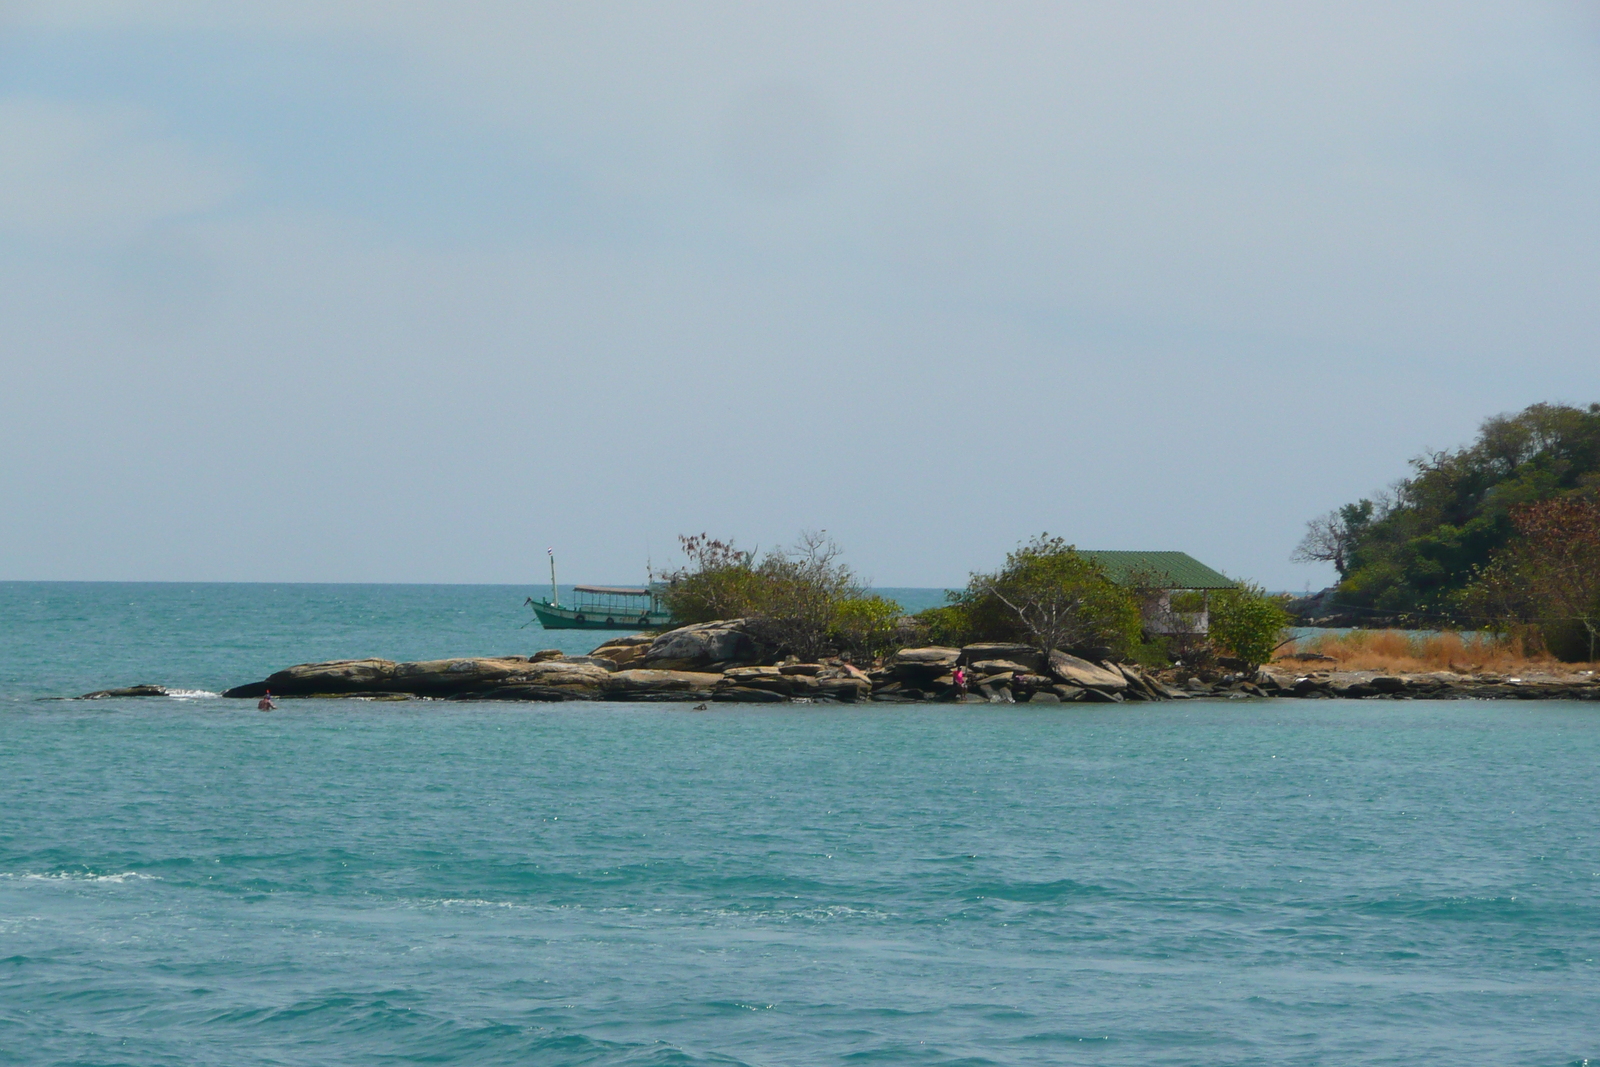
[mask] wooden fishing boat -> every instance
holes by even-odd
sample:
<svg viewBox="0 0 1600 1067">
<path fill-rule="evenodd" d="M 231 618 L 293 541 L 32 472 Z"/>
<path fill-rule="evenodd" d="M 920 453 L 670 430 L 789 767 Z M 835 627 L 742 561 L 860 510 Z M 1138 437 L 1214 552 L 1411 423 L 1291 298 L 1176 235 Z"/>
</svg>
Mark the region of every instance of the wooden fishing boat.
<svg viewBox="0 0 1600 1067">
<path fill-rule="evenodd" d="M 573 601 L 566 605 L 549 600 L 529 598 L 527 602 L 545 629 L 610 629 L 633 630 L 662 628 L 671 624 L 670 614 L 661 607 L 658 594 L 649 587 L 611 587 L 578 585 L 573 587 Z"/>
<path fill-rule="evenodd" d="M 553 549 L 547 549 L 550 567 L 551 599 L 526 599 L 544 629 L 611 629 L 632 630 L 666 628 L 672 623 L 670 613 L 662 606 L 660 598 L 661 585 L 655 582 L 646 587 L 613 587 L 578 585 L 573 587 L 573 601 L 565 605 L 560 603 L 560 588 L 557 582 Z"/>
</svg>

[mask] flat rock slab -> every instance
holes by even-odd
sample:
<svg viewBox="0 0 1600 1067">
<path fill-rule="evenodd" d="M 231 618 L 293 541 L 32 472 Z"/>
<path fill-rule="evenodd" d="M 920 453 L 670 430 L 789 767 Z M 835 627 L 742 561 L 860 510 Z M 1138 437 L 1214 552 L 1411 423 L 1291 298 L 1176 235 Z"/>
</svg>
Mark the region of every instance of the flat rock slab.
<svg viewBox="0 0 1600 1067">
<path fill-rule="evenodd" d="M 723 675 L 703 672 L 641 668 L 618 671 L 608 675 L 603 689 L 606 699 L 621 700 L 669 695 L 680 698 L 706 699 L 723 679 Z"/>
<path fill-rule="evenodd" d="M 1129 686 L 1128 680 L 1119 672 L 1113 672 L 1090 662 L 1060 651 L 1053 651 L 1050 656 L 1050 671 L 1063 682 L 1091 689 L 1113 692 L 1120 692 Z"/>
<path fill-rule="evenodd" d="M 438 697 L 457 697 L 475 693 L 484 694 L 513 685 L 557 687 L 598 694 L 610 672 L 594 664 L 555 660 L 534 663 L 520 657 L 482 657 L 400 663 L 379 659 L 350 660 L 298 665 L 272 674 L 264 680 L 226 690 L 224 697 L 255 698 L 269 691 L 276 696 L 294 696 L 388 693 Z"/>
</svg>

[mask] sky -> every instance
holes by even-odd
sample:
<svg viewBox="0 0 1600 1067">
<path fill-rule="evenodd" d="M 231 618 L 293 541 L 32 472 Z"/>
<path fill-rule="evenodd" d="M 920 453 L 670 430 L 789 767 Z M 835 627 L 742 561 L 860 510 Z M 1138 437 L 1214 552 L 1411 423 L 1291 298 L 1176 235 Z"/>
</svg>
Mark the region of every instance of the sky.
<svg viewBox="0 0 1600 1067">
<path fill-rule="evenodd" d="M 1273 589 L 1321 588 L 1332 570 L 1290 561 L 1307 519 L 1403 478 L 1413 456 L 1466 443 L 1484 418 L 1541 401 L 1599 401 L 1600 7 L 1568 0 L 1504 2 L 910 3 L 165 2 L 0 2 L 0 579 L 448 582 L 538 582 L 553 547 L 565 580 L 634 581 L 677 561 L 676 536 L 703 531 L 763 549 L 824 529 L 876 585 L 952 586 L 1043 530 L 1090 549 L 1175 549 Z"/>
</svg>

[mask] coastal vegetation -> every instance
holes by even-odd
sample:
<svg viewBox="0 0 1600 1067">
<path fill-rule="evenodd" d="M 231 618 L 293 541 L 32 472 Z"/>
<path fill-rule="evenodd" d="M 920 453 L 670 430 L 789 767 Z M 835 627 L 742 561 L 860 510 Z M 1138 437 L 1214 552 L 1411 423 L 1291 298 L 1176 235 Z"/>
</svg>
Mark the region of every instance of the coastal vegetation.
<svg viewBox="0 0 1600 1067">
<path fill-rule="evenodd" d="M 809 660 L 836 653 L 876 655 L 893 645 L 896 623 L 903 613 L 898 604 L 872 593 L 841 559 L 841 548 L 823 532 L 805 531 L 792 546 L 773 549 L 763 556 L 738 548 L 732 540 L 715 539 L 704 533 L 678 538 L 687 563 L 664 577 L 662 601 L 678 624 L 693 624 L 732 619 L 748 620 L 754 639 Z"/>
<path fill-rule="evenodd" d="M 1042 533 L 1011 552 L 998 571 L 972 574 L 965 589 L 950 594 L 950 604 L 917 615 L 934 643 L 956 646 L 973 641 L 1021 641 L 1042 650 L 1102 650 L 1101 655 L 1128 656 L 1141 642 L 1141 614 L 1135 591 L 1114 584 L 1101 567 L 1058 538 Z"/>
<path fill-rule="evenodd" d="M 1600 629 L 1600 497 L 1568 495 L 1518 507 L 1510 514 L 1515 537 L 1472 580 L 1461 601 L 1505 629 L 1537 626 L 1545 648 L 1564 660 L 1595 660 Z"/>
<path fill-rule="evenodd" d="M 1173 593 L 1167 576 L 1139 571 L 1114 577 L 1098 561 L 1057 536 L 1042 533 L 1018 545 L 995 571 L 972 572 L 964 589 L 950 592 L 947 604 L 906 618 L 897 603 L 872 593 L 842 559 L 841 547 L 824 533 L 803 532 L 794 544 L 760 554 L 704 533 L 679 537 L 685 564 L 663 576 L 662 601 L 679 624 L 692 625 L 739 618 L 754 641 L 806 660 L 839 654 L 862 663 L 911 645 L 957 648 L 974 643 L 1021 643 L 1045 655 L 1058 649 L 1096 660 L 1113 658 L 1161 668 L 1175 661 L 1212 664 L 1219 656 L 1236 659 L 1251 670 L 1263 663 L 1283 640 L 1288 619 L 1278 599 L 1247 583 L 1201 593 Z M 1182 620 L 1203 617 L 1209 609 L 1210 631 L 1190 632 Z"/>
<path fill-rule="evenodd" d="M 1513 634 L 1533 649 L 1544 648 L 1566 659 L 1593 659 L 1600 634 L 1600 403 L 1584 409 L 1558 404 L 1535 404 L 1518 413 L 1487 419 L 1474 442 L 1458 450 L 1430 453 L 1411 461 L 1415 473 L 1381 496 L 1350 503 L 1312 521 L 1295 555 L 1300 560 L 1332 562 L 1340 578 L 1335 588 L 1320 600 L 1319 613 L 1413 626 L 1454 626 Z"/>
<path fill-rule="evenodd" d="M 1272 652 L 1285 641 L 1289 617 L 1281 600 L 1248 581 L 1212 591 L 1174 592 L 1168 575 L 1138 569 L 1115 581 L 1100 564 L 1060 538 L 1042 534 L 1018 546 L 997 571 L 973 573 L 965 589 L 950 594 L 951 603 L 915 616 L 924 636 L 933 643 L 958 646 L 971 641 L 1021 641 L 1042 650 L 1067 649 L 1094 658 L 1116 657 L 1159 668 L 1175 663 L 1210 665 L 1220 658 L 1233 658 L 1250 670 L 1270 660 Z M 1192 622 L 1209 615 L 1208 627 L 1198 628 Z"/>
</svg>

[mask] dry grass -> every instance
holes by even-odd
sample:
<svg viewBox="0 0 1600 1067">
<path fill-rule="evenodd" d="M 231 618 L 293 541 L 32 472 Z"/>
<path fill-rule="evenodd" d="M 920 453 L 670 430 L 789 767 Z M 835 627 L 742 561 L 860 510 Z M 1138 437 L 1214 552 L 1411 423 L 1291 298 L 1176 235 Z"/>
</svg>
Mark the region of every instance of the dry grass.
<svg viewBox="0 0 1600 1067">
<path fill-rule="evenodd" d="M 1280 649 L 1274 660 L 1297 669 L 1372 670 L 1400 673 L 1448 670 L 1460 673 L 1533 671 L 1540 670 L 1562 673 L 1595 668 L 1595 664 L 1563 664 L 1546 654 L 1527 655 L 1521 637 L 1497 638 L 1491 635 L 1454 633 L 1420 634 L 1397 630 L 1357 630 L 1342 634 L 1323 634 L 1287 645 Z M 1290 658 L 1298 653 L 1314 653 L 1331 657 L 1333 661 L 1300 661 Z"/>
</svg>

